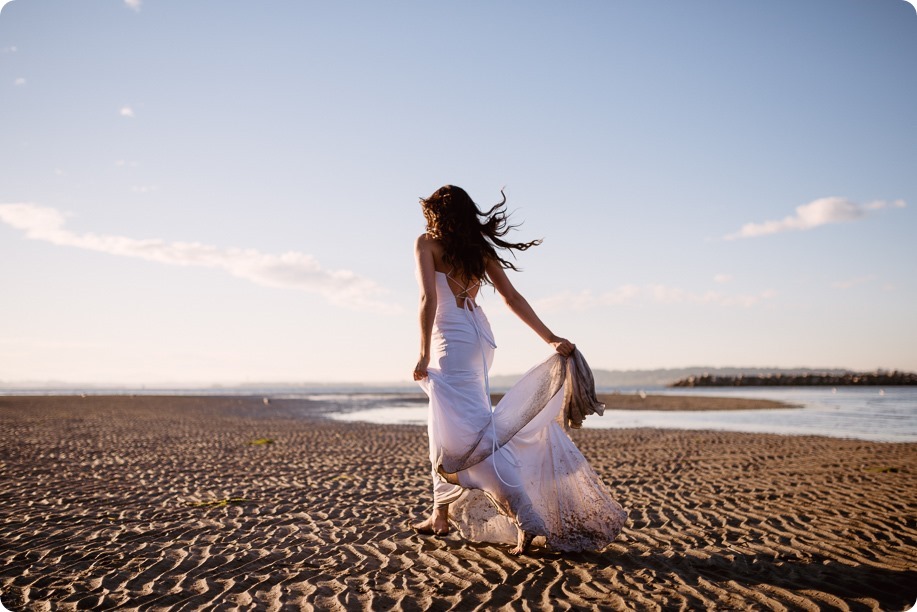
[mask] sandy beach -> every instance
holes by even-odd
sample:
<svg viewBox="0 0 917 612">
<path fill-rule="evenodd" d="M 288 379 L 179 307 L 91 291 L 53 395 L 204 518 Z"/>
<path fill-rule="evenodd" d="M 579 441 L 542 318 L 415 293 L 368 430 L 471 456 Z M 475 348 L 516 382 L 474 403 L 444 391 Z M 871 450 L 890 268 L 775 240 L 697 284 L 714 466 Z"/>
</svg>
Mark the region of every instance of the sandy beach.
<svg viewBox="0 0 917 612">
<path fill-rule="evenodd" d="M 275 400 L 265 405 L 260 398 L 91 396 L 87 397 L 0 397 L 0 602 L 10 610 L 124 609 L 129 610 L 255 609 L 259 610 L 508 609 L 906 610 L 917 601 L 917 446 L 828 438 L 645 429 L 573 431 L 573 438 L 631 516 L 622 536 L 605 551 L 572 555 L 537 549 L 517 559 L 505 547 L 464 542 L 456 535 L 420 538 L 408 525 L 425 514 L 430 504 L 426 432 L 421 426 L 345 423 L 322 419 L 322 405 L 302 400 Z"/>
<path fill-rule="evenodd" d="M 601 394 L 597 397 L 610 410 L 659 410 L 663 411 L 728 410 L 754 410 L 793 407 L 789 404 L 772 400 L 745 398 L 666 395 L 612 394 Z"/>
<path fill-rule="evenodd" d="M 792 405 L 777 401 L 764 399 L 696 396 L 639 394 L 631 393 L 627 394 L 617 393 L 610 394 L 598 394 L 597 399 L 604 404 L 608 410 L 654 410 L 658 411 L 739 410 L 752 410 L 793 407 Z M 491 398 L 494 403 L 498 402 L 504 395 L 492 393 Z"/>
</svg>

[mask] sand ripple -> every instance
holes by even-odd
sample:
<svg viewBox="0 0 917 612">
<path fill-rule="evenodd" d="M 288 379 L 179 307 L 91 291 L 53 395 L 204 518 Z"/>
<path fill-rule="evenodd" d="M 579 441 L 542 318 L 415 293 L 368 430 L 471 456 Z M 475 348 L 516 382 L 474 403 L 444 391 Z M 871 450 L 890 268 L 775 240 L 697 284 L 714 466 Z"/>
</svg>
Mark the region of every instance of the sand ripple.
<svg viewBox="0 0 917 612">
<path fill-rule="evenodd" d="M 11 610 L 123 609 L 134 610 L 432 609 L 436 610 L 639 609 L 905 610 L 917 599 L 917 445 L 711 432 L 644 430 L 575 431 L 577 443 L 631 514 L 621 538 L 602 553 L 562 555 L 542 550 L 522 559 L 510 556 L 505 547 L 466 543 L 456 537 L 420 538 L 409 529 L 408 522 L 425 514 L 429 503 L 425 428 L 342 423 L 301 418 L 303 403 L 226 398 L 0 398 L 0 535 L 0 601 Z"/>
</svg>

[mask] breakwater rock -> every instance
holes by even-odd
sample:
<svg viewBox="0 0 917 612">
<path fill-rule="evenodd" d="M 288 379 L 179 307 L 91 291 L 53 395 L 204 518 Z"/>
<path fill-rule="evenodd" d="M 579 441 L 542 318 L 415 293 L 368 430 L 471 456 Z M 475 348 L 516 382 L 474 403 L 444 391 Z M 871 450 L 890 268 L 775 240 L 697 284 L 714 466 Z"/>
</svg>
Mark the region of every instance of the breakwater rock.
<svg viewBox="0 0 917 612">
<path fill-rule="evenodd" d="M 917 385 L 917 373 L 890 371 L 863 372 L 849 372 L 841 374 L 827 373 L 784 374 L 780 373 L 770 374 L 737 375 L 729 376 L 706 374 L 695 376 L 689 376 L 672 383 L 669 387 L 719 387 L 742 386 L 850 386 L 854 385 L 875 386 Z"/>
</svg>

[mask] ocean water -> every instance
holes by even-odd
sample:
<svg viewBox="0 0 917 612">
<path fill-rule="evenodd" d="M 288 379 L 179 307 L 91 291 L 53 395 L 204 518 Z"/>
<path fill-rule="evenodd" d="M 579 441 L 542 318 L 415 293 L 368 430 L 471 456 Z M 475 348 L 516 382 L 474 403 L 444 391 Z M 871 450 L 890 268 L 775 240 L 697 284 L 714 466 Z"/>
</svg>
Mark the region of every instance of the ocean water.
<svg viewBox="0 0 917 612">
<path fill-rule="evenodd" d="M 643 389 L 598 389 L 599 393 L 639 393 L 768 399 L 785 402 L 798 408 L 724 411 L 640 411 L 606 410 L 603 416 L 591 415 L 584 423 L 585 428 L 642 428 L 698 429 L 793 435 L 814 435 L 887 442 L 917 442 L 917 387 L 839 387 L 835 389 L 823 387 L 760 387 L 681 389 L 647 387 Z M 0 395 L 108 395 L 115 394 L 252 396 L 309 400 L 312 415 L 317 403 L 327 418 L 385 424 L 427 424 L 426 396 L 413 387 L 358 387 L 354 386 L 302 388 L 265 386 L 261 388 L 83 389 L 0 390 Z"/>
<path fill-rule="evenodd" d="M 782 409 L 719 411 L 644 411 L 606 410 L 603 416 L 594 415 L 587 418 L 584 424 L 585 428 L 638 428 L 643 427 L 698 430 L 715 430 L 793 435 L 815 435 L 887 442 L 917 442 L 917 388 L 913 387 L 848 387 L 844 388 L 798 387 L 779 388 L 746 387 L 740 388 L 668 389 L 645 389 L 655 394 L 753 398 L 778 400 L 799 407 Z M 331 418 L 347 421 L 360 421 L 384 424 L 398 423 L 425 424 L 427 416 L 426 405 L 422 400 L 377 396 L 376 400 L 331 414 Z M 638 392 L 642 390 L 628 390 L 623 392 Z"/>
</svg>

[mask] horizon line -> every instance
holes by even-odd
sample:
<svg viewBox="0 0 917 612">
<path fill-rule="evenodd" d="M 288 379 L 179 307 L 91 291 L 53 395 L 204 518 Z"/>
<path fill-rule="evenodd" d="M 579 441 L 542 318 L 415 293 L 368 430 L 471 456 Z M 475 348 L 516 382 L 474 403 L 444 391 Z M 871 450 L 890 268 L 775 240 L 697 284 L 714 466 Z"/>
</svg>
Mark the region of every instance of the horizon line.
<svg viewBox="0 0 917 612">
<path fill-rule="evenodd" d="M 222 389 L 228 390 L 278 388 L 364 387 L 413 387 L 417 382 L 408 379 L 359 381 L 348 380 L 332 381 L 235 381 L 231 382 L 207 381 L 153 381 L 143 382 L 131 381 L 113 382 L 70 381 L 53 379 L 40 380 L 0 381 L 0 391 L 59 390 L 209 390 L 218 391 Z M 911 373 L 907 370 L 881 367 L 868 370 L 862 370 L 840 367 L 813 367 L 809 366 L 789 367 L 755 366 L 685 366 L 680 367 L 633 369 L 616 369 L 594 368 L 593 374 L 601 373 L 614 374 L 659 373 L 694 370 L 714 371 L 721 370 L 752 370 L 777 373 L 789 371 L 863 373 Z M 491 378 L 521 377 L 523 372 L 506 374 L 492 374 Z"/>
</svg>

